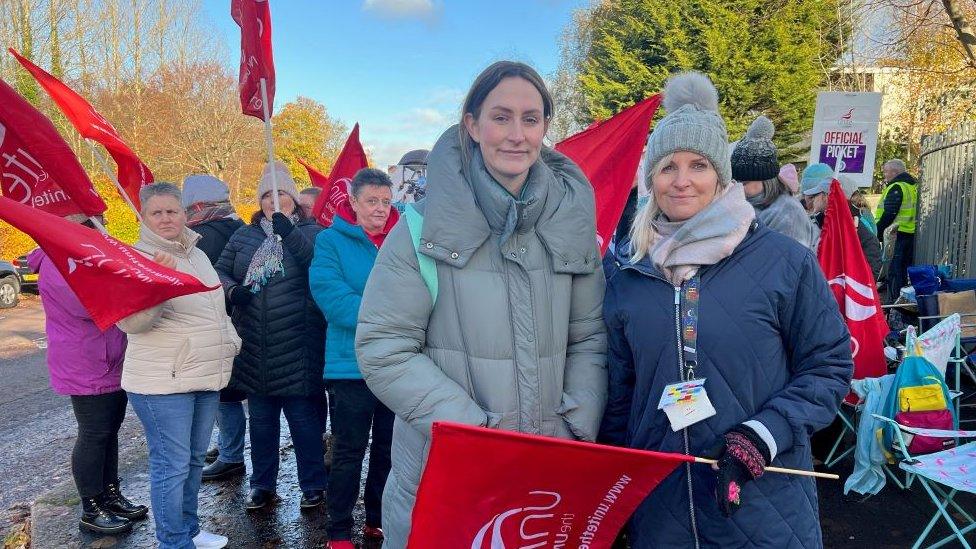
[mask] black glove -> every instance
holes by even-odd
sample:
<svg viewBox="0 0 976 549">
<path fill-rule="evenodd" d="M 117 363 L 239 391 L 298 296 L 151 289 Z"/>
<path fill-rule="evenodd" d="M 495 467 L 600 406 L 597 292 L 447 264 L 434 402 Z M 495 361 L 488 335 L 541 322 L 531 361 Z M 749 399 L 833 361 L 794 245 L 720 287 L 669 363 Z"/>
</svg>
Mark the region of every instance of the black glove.
<svg viewBox="0 0 976 549">
<path fill-rule="evenodd" d="M 751 428 L 741 424 L 724 435 L 704 456 L 718 460 L 716 498 L 718 505 L 724 516 L 729 517 L 741 507 L 741 492 L 745 484 L 760 477 L 771 460 L 769 447 Z"/>
<path fill-rule="evenodd" d="M 294 230 L 294 225 L 286 215 L 280 212 L 275 212 L 272 215 L 271 223 L 272 222 L 273 233 L 285 238 Z"/>
<path fill-rule="evenodd" d="M 229 300 L 234 306 L 243 307 L 249 303 L 253 297 L 253 295 L 248 289 L 240 285 L 233 286 L 229 293 Z"/>
</svg>

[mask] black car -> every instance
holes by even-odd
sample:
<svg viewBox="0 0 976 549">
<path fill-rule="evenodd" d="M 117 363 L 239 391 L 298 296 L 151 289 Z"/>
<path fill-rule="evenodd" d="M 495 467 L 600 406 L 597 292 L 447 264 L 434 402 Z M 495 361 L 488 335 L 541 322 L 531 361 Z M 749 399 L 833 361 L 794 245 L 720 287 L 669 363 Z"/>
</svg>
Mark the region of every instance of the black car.
<svg viewBox="0 0 976 549">
<path fill-rule="evenodd" d="M 0 260 L 0 309 L 15 307 L 18 302 L 20 291 L 26 289 L 36 290 L 37 284 L 37 275 L 30 272 L 25 255 L 19 257 L 12 262 Z"/>
</svg>

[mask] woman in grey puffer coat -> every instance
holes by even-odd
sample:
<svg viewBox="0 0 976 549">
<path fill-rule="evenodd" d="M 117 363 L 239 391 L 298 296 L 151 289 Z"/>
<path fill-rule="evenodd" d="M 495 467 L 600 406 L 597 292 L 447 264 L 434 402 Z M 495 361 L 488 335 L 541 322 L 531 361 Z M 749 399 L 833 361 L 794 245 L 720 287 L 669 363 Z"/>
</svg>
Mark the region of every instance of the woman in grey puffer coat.
<svg viewBox="0 0 976 549">
<path fill-rule="evenodd" d="M 392 231 L 378 257 L 363 296 L 356 341 L 359 366 L 372 392 L 397 415 L 392 446 L 393 464 L 383 498 L 383 522 L 387 548 L 405 547 L 416 491 L 429 447 L 431 423 L 442 420 L 570 439 L 594 441 L 606 400 L 605 332 L 601 310 L 605 284 L 596 243 L 593 190 L 578 167 L 560 153 L 541 147 L 553 103 L 540 76 L 527 65 L 502 61 L 490 66 L 477 78 L 465 101 L 463 126 L 452 127 L 441 136 L 429 156 L 427 197 L 416 208 L 424 216 L 419 248 L 415 248 L 408 224 L 401 221 Z M 435 262 L 437 284 L 428 286 L 420 273 L 418 251 Z"/>
</svg>

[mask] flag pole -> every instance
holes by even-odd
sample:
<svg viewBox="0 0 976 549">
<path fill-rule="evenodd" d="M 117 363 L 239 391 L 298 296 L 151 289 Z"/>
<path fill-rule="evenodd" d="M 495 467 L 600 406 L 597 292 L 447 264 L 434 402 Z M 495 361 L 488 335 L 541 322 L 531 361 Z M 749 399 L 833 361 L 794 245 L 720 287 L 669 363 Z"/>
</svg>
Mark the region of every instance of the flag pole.
<svg viewBox="0 0 976 549">
<path fill-rule="evenodd" d="M 794 475 L 837 480 L 839 479 L 839 475 L 835 474 L 804 470 L 775 467 L 765 467 L 765 471 L 776 473 L 790 474 Z M 694 461 L 697 463 L 716 465 L 719 460 L 694 457 Z"/>
<path fill-rule="evenodd" d="M 105 227 L 97 218 L 97 216 L 89 216 L 88 220 L 90 220 L 97 230 L 106 235 L 108 235 L 107 229 Z"/>
<path fill-rule="evenodd" d="M 83 139 L 88 146 L 99 163 L 103 171 L 114 184 L 117 189 L 124 200 L 132 210 L 140 224 L 142 221 L 141 214 L 135 206 L 119 181 L 116 175 L 110 168 L 103 154 L 93 145 L 89 139 Z"/>
<path fill-rule="evenodd" d="M 262 98 L 262 105 L 264 120 L 265 134 L 268 150 L 268 162 L 271 167 L 270 172 L 271 178 L 273 203 L 275 212 L 280 212 L 280 207 L 278 193 L 278 187 L 276 177 L 276 171 L 273 165 L 274 161 L 274 153 L 272 133 L 271 119 L 269 111 L 267 89 L 266 78 L 260 78 L 260 87 Z"/>
</svg>

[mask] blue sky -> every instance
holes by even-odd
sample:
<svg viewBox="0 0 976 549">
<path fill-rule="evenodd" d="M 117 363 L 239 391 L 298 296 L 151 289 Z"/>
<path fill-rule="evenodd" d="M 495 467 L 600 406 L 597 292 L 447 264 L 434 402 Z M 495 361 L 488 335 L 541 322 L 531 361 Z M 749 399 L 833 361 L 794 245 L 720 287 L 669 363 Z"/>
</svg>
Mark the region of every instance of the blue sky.
<svg viewBox="0 0 976 549">
<path fill-rule="evenodd" d="M 359 120 L 363 142 L 380 168 L 397 162 L 402 154 L 414 148 L 429 148 L 444 129 L 455 122 L 462 97 L 478 72 L 495 60 L 510 58 L 530 63 L 545 76 L 555 71 L 559 62 L 559 39 L 574 10 L 588 5 L 587 0 L 271 0 L 277 85 L 276 107 L 302 94 L 322 102 L 332 115 L 350 126 Z M 229 0 L 205 0 L 204 9 L 231 53 L 239 50 L 239 29 L 229 16 Z"/>
</svg>

